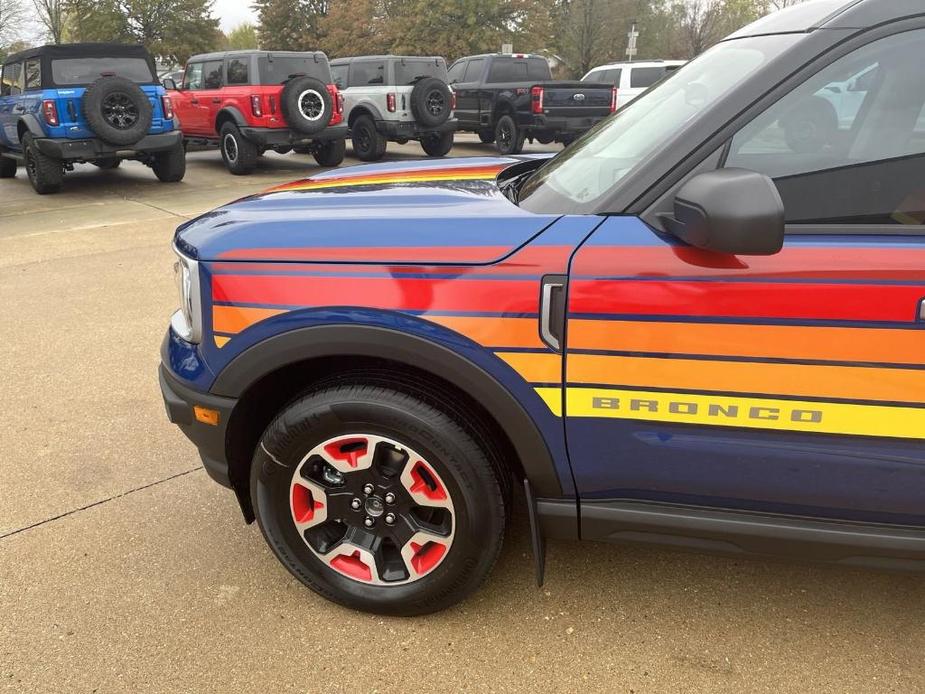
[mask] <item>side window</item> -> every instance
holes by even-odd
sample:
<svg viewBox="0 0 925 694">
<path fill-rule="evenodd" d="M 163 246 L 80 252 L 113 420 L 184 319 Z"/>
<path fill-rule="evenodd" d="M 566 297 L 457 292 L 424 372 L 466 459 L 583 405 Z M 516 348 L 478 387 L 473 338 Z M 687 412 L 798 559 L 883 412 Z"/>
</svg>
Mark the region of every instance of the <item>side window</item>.
<svg viewBox="0 0 925 694">
<path fill-rule="evenodd" d="M 25 63 L 24 74 L 25 72 L 24 89 L 27 90 L 40 89 L 42 85 L 41 66 L 41 62 L 39 58 L 27 60 Z"/>
<path fill-rule="evenodd" d="M 383 85 L 385 82 L 385 65 L 383 62 L 369 61 L 356 61 L 351 64 L 350 69 L 349 86 L 358 86 Z"/>
<path fill-rule="evenodd" d="M 331 72 L 334 83 L 338 89 L 342 90 L 347 88 L 347 79 L 349 67 L 349 64 L 342 64 L 338 65 L 331 65 Z"/>
<path fill-rule="evenodd" d="M 248 58 L 233 58 L 228 61 L 227 68 L 227 79 L 229 85 L 245 85 L 249 84 L 249 79 Z"/>
<path fill-rule="evenodd" d="M 483 67 L 485 60 L 483 57 L 469 61 L 463 81 L 466 82 L 476 82 L 480 80 L 482 75 Z"/>
<path fill-rule="evenodd" d="M 466 67 L 469 61 L 458 61 L 451 66 L 448 72 L 448 83 L 453 84 L 458 82 L 462 82 L 466 73 Z"/>
<path fill-rule="evenodd" d="M 7 96 L 11 96 L 21 94 L 22 90 L 22 63 L 14 63 L 3 66 L 2 77 L 2 95 Z"/>
<path fill-rule="evenodd" d="M 764 173 L 773 179 L 784 202 L 788 224 L 925 224 L 925 135 L 922 118 L 925 103 L 925 80 L 921 78 L 920 57 L 925 49 L 925 30 L 916 30 L 885 38 L 861 48 L 827 67 L 768 109 L 733 138 L 725 166 L 746 168 Z"/>
<path fill-rule="evenodd" d="M 195 90 L 201 90 L 203 87 L 203 82 L 202 78 L 203 72 L 203 63 L 188 64 L 184 77 L 183 86 L 184 89 Z"/>
<path fill-rule="evenodd" d="M 208 90 L 219 89 L 223 86 L 222 70 L 223 66 L 222 61 L 211 61 L 204 63 L 203 71 L 203 88 Z"/>
<path fill-rule="evenodd" d="M 660 67 L 637 67 L 631 69 L 630 78 L 630 88 L 647 88 L 651 86 L 660 79 L 665 73 L 665 68 Z"/>
<path fill-rule="evenodd" d="M 610 68 L 608 69 L 600 70 L 589 75 L 587 81 L 592 82 L 606 84 L 612 84 L 619 87 L 622 72 L 621 68 Z"/>
</svg>

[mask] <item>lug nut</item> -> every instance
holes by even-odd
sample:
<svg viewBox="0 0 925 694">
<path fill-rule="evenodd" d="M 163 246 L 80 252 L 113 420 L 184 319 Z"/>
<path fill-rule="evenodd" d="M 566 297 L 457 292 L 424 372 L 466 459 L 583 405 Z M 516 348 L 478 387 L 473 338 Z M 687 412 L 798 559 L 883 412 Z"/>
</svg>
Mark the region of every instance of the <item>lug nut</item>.
<svg viewBox="0 0 925 694">
<path fill-rule="evenodd" d="M 361 500 L 358 498 L 354 498 L 351 502 L 351 507 L 355 510 L 361 509 L 360 508 L 362 504 Z"/>
<path fill-rule="evenodd" d="M 364 485 L 363 490 L 364 494 L 368 495 L 372 494 L 374 490 L 374 486 L 370 483 L 368 483 Z"/>
<path fill-rule="evenodd" d="M 384 519 L 386 523 L 386 524 L 391 525 L 395 522 L 395 515 L 391 513 L 389 513 L 385 515 Z"/>
<path fill-rule="evenodd" d="M 370 517 L 366 517 L 364 521 L 364 525 L 368 528 L 372 528 L 375 524 L 375 520 L 374 519 Z"/>
<path fill-rule="evenodd" d="M 384 499 L 387 504 L 392 504 L 395 502 L 396 498 L 395 494 L 391 492 L 387 492 L 389 493 L 386 493 Z"/>
</svg>

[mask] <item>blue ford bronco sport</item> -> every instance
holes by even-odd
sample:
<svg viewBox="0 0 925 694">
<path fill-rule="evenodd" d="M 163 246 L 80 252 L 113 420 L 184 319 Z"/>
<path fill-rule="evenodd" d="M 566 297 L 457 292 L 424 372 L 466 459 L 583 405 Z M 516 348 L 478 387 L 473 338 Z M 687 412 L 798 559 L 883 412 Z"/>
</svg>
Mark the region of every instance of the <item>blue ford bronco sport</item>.
<svg viewBox="0 0 925 694">
<path fill-rule="evenodd" d="M 60 191 L 65 171 L 73 170 L 74 163 L 92 163 L 103 169 L 114 169 L 125 159 L 136 159 L 150 166 L 160 181 L 179 182 L 185 175 L 185 152 L 180 131 L 176 127 L 171 101 L 157 80 L 153 58 L 143 47 L 117 44 L 70 44 L 43 46 L 11 55 L 5 60 L 0 81 L 0 178 L 14 178 L 18 162 L 23 162 L 31 184 L 39 195 Z"/>
<path fill-rule="evenodd" d="M 769 16 L 731 36 L 613 115 L 551 159 L 483 158 L 380 164 L 326 172 L 228 205 L 180 226 L 175 237 L 181 303 L 163 343 L 160 382 L 169 416 L 197 446 L 208 474 L 235 492 L 247 522 L 256 519 L 280 563 L 308 586 L 338 603 L 382 613 L 411 614 L 437 610 L 464 598 L 485 579 L 499 553 L 515 490 L 524 490 L 540 578 L 546 538 L 652 542 L 709 551 L 802 557 L 856 566 L 925 568 L 925 291 L 925 7 L 920 0 L 818 0 Z"/>
</svg>

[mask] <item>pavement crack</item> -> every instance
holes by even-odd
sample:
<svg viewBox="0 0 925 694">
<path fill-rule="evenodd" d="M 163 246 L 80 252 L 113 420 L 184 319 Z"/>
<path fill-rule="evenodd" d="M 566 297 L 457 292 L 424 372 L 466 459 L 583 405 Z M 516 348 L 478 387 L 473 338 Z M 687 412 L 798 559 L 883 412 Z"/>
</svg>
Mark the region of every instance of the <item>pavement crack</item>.
<svg viewBox="0 0 925 694">
<path fill-rule="evenodd" d="M 203 469 L 200 465 L 196 467 L 141 486 L 124 491 L 114 495 L 42 520 L 31 524 L 5 533 L 0 535 L 0 541 L 12 536 L 41 526 L 54 521 L 62 519 L 79 512 L 87 510 L 132 494 L 141 491 L 157 486 L 164 483 L 190 474 Z"/>
</svg>

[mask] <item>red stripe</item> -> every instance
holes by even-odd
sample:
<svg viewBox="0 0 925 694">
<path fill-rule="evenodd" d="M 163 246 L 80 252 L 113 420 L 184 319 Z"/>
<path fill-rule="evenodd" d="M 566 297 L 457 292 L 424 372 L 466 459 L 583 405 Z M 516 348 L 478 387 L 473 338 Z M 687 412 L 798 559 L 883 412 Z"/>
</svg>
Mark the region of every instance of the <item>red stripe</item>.
<svg viewBox="0 0 925 694">
<path fill-rule="evenodd" d="M 456 311 L 534 313 L 538 311 L 538 292 L 536 282 L 515 280 L 511 281 L 476 280 L 463 282 L 444 280 L 393 278 L 317 277 L 247 275 L 215 275 L 212 279 L 213 300 L 219 302 L 276 306 L 352 306 L 413 311 Z"/>
<path fill-rule="evenodd" d="M 925 281 L 925 249 L 910 248 L 826 247 L 786 247 L 777 255 L 748 257 L 718 254 L 688 247 L 629 247 L 588 245 L 584 247 L 573 262 L 573 274 L 609 277 L 617 276 L 736 277 L 746 276 L 753 278 L 883 279 Z"/>
<path fill-rule="evenodd" d="M 688 282 L 615 280 L 611 281 L 578 281 L 571 285 L 570 311 L 578 313 L 610 313 L 640 315 L 677 315 L 711 317 L 744 317 L 913 322 L 919 301 L 925 296 L 925 287 L 886 285 L 750 283 L 734 282 Z"/>
</svg>

